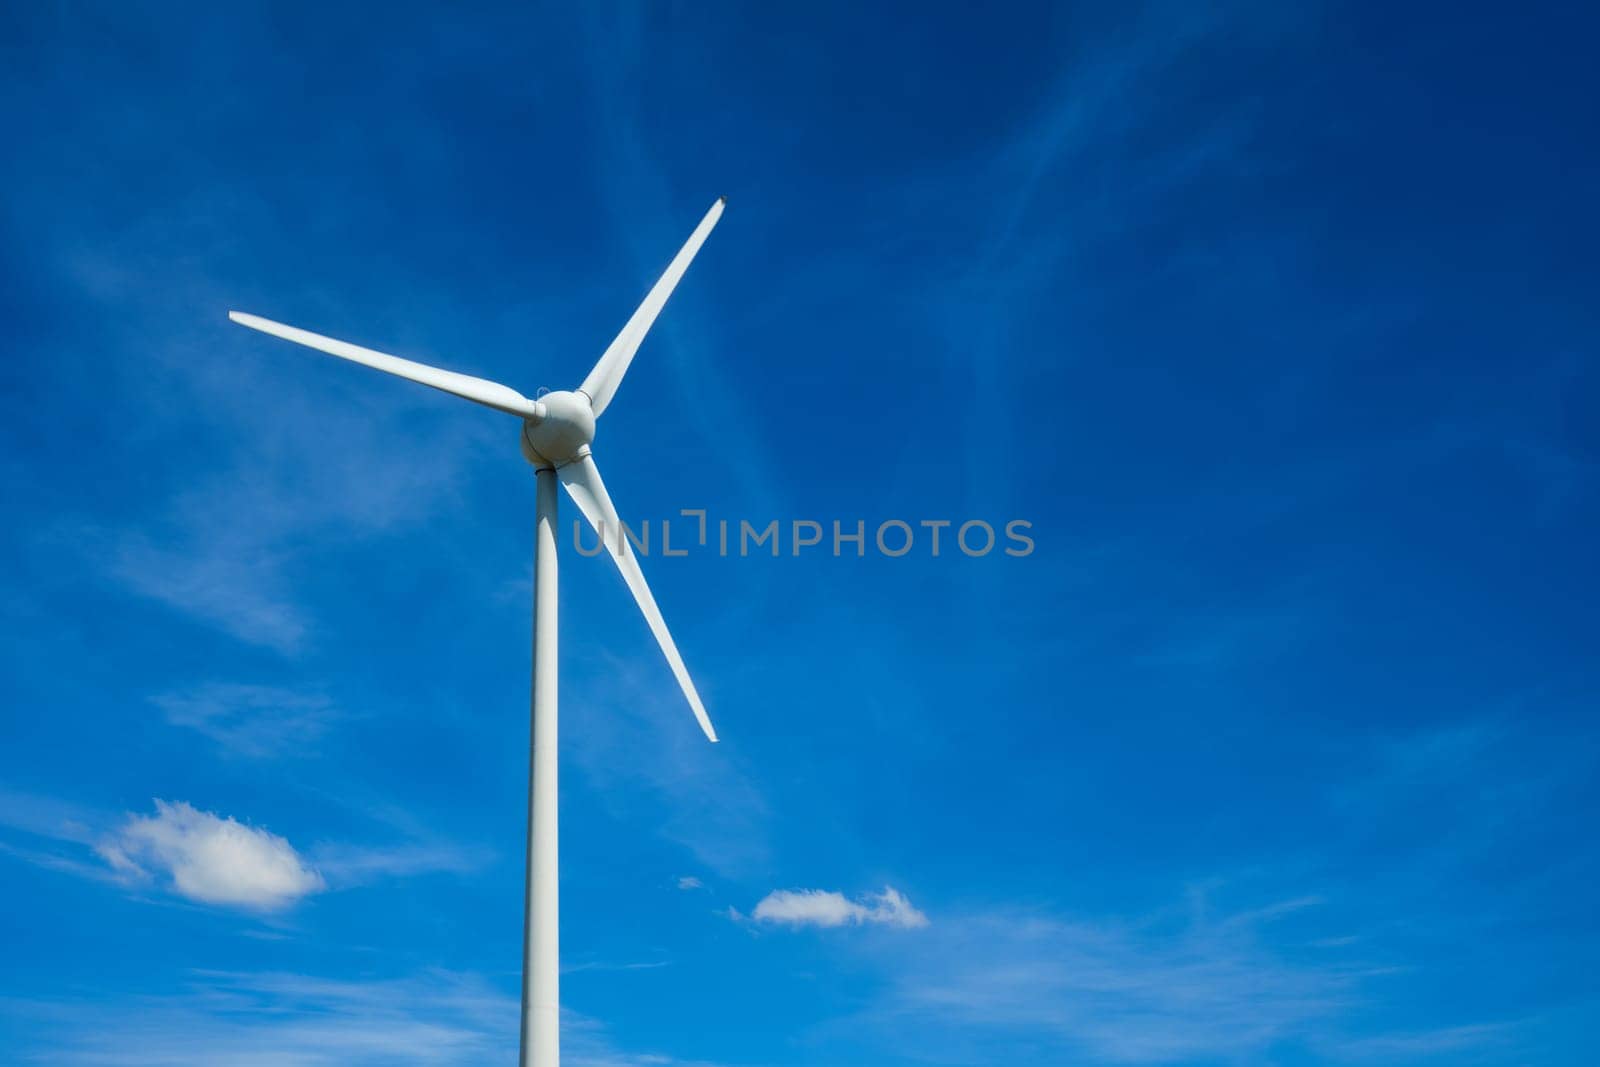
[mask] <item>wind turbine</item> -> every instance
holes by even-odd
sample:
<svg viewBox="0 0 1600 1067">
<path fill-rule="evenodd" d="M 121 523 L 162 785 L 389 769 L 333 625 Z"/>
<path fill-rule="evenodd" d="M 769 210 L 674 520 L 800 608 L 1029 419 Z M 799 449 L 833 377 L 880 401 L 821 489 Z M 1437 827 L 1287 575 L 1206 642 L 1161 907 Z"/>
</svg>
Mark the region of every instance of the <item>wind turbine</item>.
<svg viewBox="0 0 1600 1067">
<path fill-rule="evenodd" d="M 521 1067 L 557 1067 L 559 1060 L 557 801 L 557 479 L 601 537 L 660 646 L 700 726 L 711 742 L 718 740 L 702 702 L 648 586 L 591 453 L 597 418 L 607 409 L 645 335 L 723 212 L 726 198 L 717 199 L 649 293 L 576 390 L 549 392 L 534 400 L 492 381 L 429 366 L 240 312 L 228 312 L 236 323 L 468 399 L 522 418 L 521 450 L 536 472 L 536 519 L 529 801 L 526 855 L 520 1058 Z"/>
</svg>

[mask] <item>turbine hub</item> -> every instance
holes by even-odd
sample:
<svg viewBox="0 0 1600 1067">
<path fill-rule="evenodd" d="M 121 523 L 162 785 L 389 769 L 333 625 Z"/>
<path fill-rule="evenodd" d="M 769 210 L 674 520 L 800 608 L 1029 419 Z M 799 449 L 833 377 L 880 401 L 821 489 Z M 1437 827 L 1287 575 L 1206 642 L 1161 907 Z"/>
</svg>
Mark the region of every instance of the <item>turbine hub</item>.
<svg viewBox="0 0 1600 1067">
<path fill-rule="evenodd" d="M 522 435 L 522 449 L 525 457 L 536 467 L 559 467 L 587 453 L 594 436 L 596 420 L 588 397 L 579 392 L 559 391 L 547 393 L 538 398 L 546 411 L 542 419 L 525 419 Z"/>
</svg>

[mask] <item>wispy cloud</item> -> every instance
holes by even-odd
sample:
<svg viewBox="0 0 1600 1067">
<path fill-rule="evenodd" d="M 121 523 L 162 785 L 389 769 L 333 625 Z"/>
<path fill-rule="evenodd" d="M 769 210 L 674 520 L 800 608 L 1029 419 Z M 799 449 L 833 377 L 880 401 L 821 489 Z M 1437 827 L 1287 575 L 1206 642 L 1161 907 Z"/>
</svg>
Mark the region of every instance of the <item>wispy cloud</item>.
<svg viewBox="0 0 1600 1067">
<path fill-rule="evenodd" d="M 1338 1044 L 1334 1050 L 1341 1058 L 1391 1063 L 1408 1063 L 1420 1060 L 1436 1061 L 1440 1057 L 1449 1057 L 1452 1062 L 1458 1062 L 1461 1054 L 1491 1050 L 1504 1051 L 1517 1032 L 1519 1024 L 1512 1022 L 1498 1022 L 1466 1025 L 1353 1039 Z"/>
<path fill-rule="evenodd" d="M 677 887 L 681 890 L 693 890 L 703 888 L 703 883 L 699 878 L 692 876 L 682 876 L 677 881 Z"/>
<path fill-rule="evenodd" d="M 562 974 L 594 972 L 623 972 L 655 970 L 672 965 L 670 960 L 655 960 L 657 961 L 615 962 L 593 961 L 569 964 L 563 964 L 560 969 Z"/>
<path fill-rule="evenodd" d="M 1345 979 L 1289 964 L 1242 936 L 1222 936 L 1192 929 L 1173 937 L 1156 937 L 1133 928 L 1032 917 L 983 917 L 961 923 L 935 955 L 899 979 L 897 1014 L 940 1029 L 959 1027 L 1028 1038 L 1109 1062 L 1157 1062 L 1255 1053 L 1287 1033 L 1331 1015 L 1344 994 Z"/>
<path fill-rule="evenodd" d="M 917 938 L 843 942 L 880 966 L 888 990 L 868 1010 L 824 1024 L 824 1029 L 880 1045 L 899 1057 L 948 1063 L 1077 1062 L 1132 1064 L 1263 1062 L 1279 1050 L 1298 1047 L 1320 1059 L 1399 1062 L 1502 1052 L 1516 1041 L 1518 1024 L 1494 1021 L 1407 1032 L 1363 1032 L 1353 1013 L 1395 969 L 1365 961 L 1350 941 L 1331 945 L 1319 920 L 1321 895 L 1286 896 L 1242 909 L 1219 910 L 1214 887 L 1192 887 L 1185 905 L 1129 916 L 1070 915 L 1042 909 L 999 909 L 947 915 Z M 817 902 L 818 912 L 840 922 L 840 901 Z"/>
<path fill-rule="evenodd" d="M 141 333 L 118 339 L 141 372 L 125 384 L 150 427 L 211 443 L 192 452 L 181 489 L 115 521 L 89 518 L 70 528 L 70 542 L 88 548 L 97 567 L 130 592 L 155 600 L 249 644 L 291 655 L 302 651 L 315 628 L 294 569 L 307 550 L 358 541 L 427 515 L 442 501 L 462 490 L 469 455 L 492 431 L 488 420 L 468 418 L 434 396 L 374 376 L 331 378 L 305 354 L 230 326 L 222 316 L 235 297 L 203 278 L 185 275 L 181 317 L 164 323 L 165 347 L 153 351 Z M 70 278 L 99 270 L 98 265 L 74 262 L 62 268 Z M 401 455 L 391 445 L 406 438 L 426 443 Z M 304 300 L 304 293 L 276 292 L 279 301 Z M 323 328 L 342 331 L 336 320 Z"/>
<path fill-rule="evenodd" d="M 639 12 L 621 9 L 584 8 L 580 20 L 582 45 L 594 60 L 582 64 L 594 111 L 593 127 L 603 162 L 597 176 L 627 263 L 615 277 L 633 277 L 621 290 L 642 296 L 702 210 L 729 189 L 698 186 L 691 191 L 678 187 L 677 176 L 662 168 L 650 141 L 655 124 L 637 91 L 622 74 L 644 60 L 648 46 Z M 697 266 L 652 331 L 640 358 L 669 367 L 674 395 L 687 408 L 702 406 L 721 412 L 714 439 L 703 437 L 705 463 L 695 476 L 706 484 L 731 484 L 761 512 L 776 512 L 783 485 L 759 427 L 747 414 L 752 408 L 713 360 L 726 341 L 730 312 L 715 286 L 705 284 L 728 263 L 724 238 L 714 237 L 703 266 Z M 612 313 L 619 324 L 633 308 L 623 300 Z M 691 422 L 683 431 L 699 438 L 709 431 Z"/>
<path fill-rule="evenodd" d="M 1262 909 L 1218 919 L 1151 917 L 1135 921 L 1074 919 L 1040 912 L 993 912 L 951 917 L 922 938 L 899 945 L 893 960 L 892 994 L 867 1020 L 905 1050 L 936 1047 L 963 1063 L 961 1048 L 987 1046 L 996 1058 L 1017 1058 L 1004 1050 L 1030 1049 L 1030 1059 L 1078 1056 L 1097 1062 L 1134 1063 L 1180 1062 L 1257 1056 L 1275 1042 L 1327 1023 L 1349 1000 L 1360 969 L 1297 961 L 1291 954 L 1272 950 L 1260 935 L 1265 924 L 1308 905 L 1298 900 L 1294 907 Z"/>
<path fill-rule="evenodd" d="M 1380 735 L 1362 751 L 1353 776 L 1330 792 L 1329 805 L 1353 839 L 1391 848 L 1397 870 L 1410 870 L 1424 887 L 1447 885 L 1453 871 L 1510 847 L 1558 821 L 1568 810 L 1563 795 L 1591 780 L 1600 758 L 1600 740 L 1588 726 L 1557 730 L 1548 717 L 1540 729 L 1530 729 L 1516 717 L 1559 697 L 1537 692 L 1512 701 L 1506 711 Z M 1427 818 L 1395 821 L 1388 814 L 1399 808 Z M 1580 854 L 1552 859 L 1557 864 L 1588 859 Z"/>
<path fill-rule="evenodd" d="M 345 844 L 320 845 L 312 850 L 316 866 L 332 886 L 342 888 L 369 883 L 383 878 L 402 877 L 433 873 L 469 874 L 481 870 L 491 862 L 494 854 L 488 848 L 433 841 L 422 841 L 380 846 L 356 846 Z"/>
<path fill-rule="evenodd" d="M 215 523 L 181 523 L 188 532 L 176 535 L 177 545 L 133 531 L 120 532 L 105 558 L 109 574 L 130 590 L 218 627 L 242 641 L 289 653 L 299 649 L 307 631 L 307 621 L 280 574 L 281 556 L 262 554 L 258 537 L 270 540 L 271 535 L 259 530 L 243 538 Z"/>
<path fill-rule="evenodd" d="M 323 735 L 338 713 L 330 698 L 321 693 L 282 687 L 229 683 L 209 683 L 157 695 L 152 702 L 163 710 L 169 723 L 194 729 L 218 744 L 226 752 L 252 758 L 266 758 L 302 750 Z"/>
<path fill-rule="evenodd" d="M 829 927 L 870 924 L 910 929 L 928 926 L 929 920 L 904 895 L 892 887 L 886 886 L 881 893 L 869 894 L 854 900 L 846 898 L 841 892 L 811 889 L 773 891 L 757 903 L 751 915 L 753 921 L 780 925 Z"/>
<path fill-rule="evenodd" d="M 97 850 L 118 874 L 135 881 L 158 880 L 178 895 L 197 902 L 270 910 L 282 908 L 327 886 L 320 874 L 309 866 L 284 837 L 194 808 L 187 803 L 156 800 L 154 816 L 130 816 L 114 835 L 100 843 Z"/>
<path fill-rule="evenodd" d="M 29 835 L 79 843 L 92 843 L 96 835 L 95 827 L 101 817 L 92 810 L 47 796 L 0 788 L 0 825 Z"/>
<path fill-rule="evenodd" d="M 480 975 L 432 971 L 407 977 L 344 981 L 293 973 L 195 973 L 182 993 L 104 1001 L 11 1000 L 7 1005 L 14 1018 L 39 1030 L 32 1057 L 37 1062 L 88 1067 L 205 1067 L 221 1063 L 253 1067 L 361 1067 L 398 1064 L 444 1067 L 511 1061 L 517 1046 L 517 998 Z M 563 1010 L 563 1061 L 576 1067 L 695 1067 L 698 1063 L 655 1052 L 638 1053 L 621 1048 L 601 1021 Z"/>
<path fill-rule="evenodd" d="M 131 591 L 161 602 L 246 642 L 291 655 L 301 650 L 313 626 L 290 576 L 299 548 L 309 542 L 332 543 L 370 536 L 396 523 L 423 515 L 457 483 L 467 438 L 475 429 L 463 426 L 451 439 L 433 441 L 414 464 L 396 464 L 378 438 L 399 435 L 400 413 L 379 408 L 308 415 L 303 405 L 286 402 L 280 414 L 300 443 L 285 437 L 283 427 L 256 439 L 261 454 L 241 462 L 250 470 L 229 470 L 173 500 L 161 517 L 103 538 L 89 538 L 102 550 L 109 573 Z"/>
<path fill-rule="evenodd" d="M 478 978 L 442 972 L 400 980 L 340 981 L 290 974 L 197 974 L 183 993 L 171 996 L 127 998 L 107 1004 L 82 1001 L 59 1003 L 36 1002 L 13 1005 L 19 1015 L 43 1022 L 51 1033 L 42 1039 L 35 1058 L 46 1063 L 132 1067 L 218 1064 L 307 1067 L 377 1064 L 467 1064 L 509 1059 L 515 1047 L 516 1001 Z M 80 1025 L 92 1017 L 102 1020 L 97 1025 Z"/>
<path fill-rule="evenodd" d="M 26 841 L 0 839 L 0 852 L 40 868 L 56 871 L 95 881 L 116 882 L 117 876 L 93 851 L 102 838 L 106 819 L 97 812 L 48 797 L 0 788 L 0 826 Z"/>
<path fill-rule="evenodd" d="M 571 691 L 586 695 L 570 703 L 571 728 L 564 728 L 575 764 L 596 784 L 601 800 L 623 816 L 656 826 L 665 837 L 686 847 L 703 866 L 724 875 L 746 873 L 763 865 L 768 855 L 765 796 L 729 745 L 707 745 L 665 670 L 651 655 L 631 660 L 601 654 L 586 664 L 594 673 L 572 679 Z M 633 638 L 649 640 L 641 622 Z"/>
</svg>

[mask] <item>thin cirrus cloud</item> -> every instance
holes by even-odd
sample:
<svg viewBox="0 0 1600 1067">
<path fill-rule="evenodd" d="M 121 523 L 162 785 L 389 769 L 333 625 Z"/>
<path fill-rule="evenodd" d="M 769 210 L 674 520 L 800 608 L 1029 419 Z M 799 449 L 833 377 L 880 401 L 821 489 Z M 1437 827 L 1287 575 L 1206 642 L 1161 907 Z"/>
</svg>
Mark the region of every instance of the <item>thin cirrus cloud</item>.
<svg viewBox="0 0 1600 1067">
<path fill-rule="evenodd" d="M 217 1063 L 330 1067 L 459 1067 L 508 1060 L 516 1054 L 517 1000 L 503 989 L 498 976 L 431 970 L 419 974 L 383 979 L 352 979 L 283 972 L 192 971 L 179 990 L 148 995 L 104 998 L 87 994 L 71 999 L 18 1001 L 14 1022 L 27 1047 L 41 1061 L 64 1065 L 161 1064 L 171 1067 L 207 1067 Z M 562 1009 L 563 1061 L 575 1067 L 653 1067 L 684 1062 L 650 1050 L 636 1051 L 622 1045 L 603 1022 Z"/>
<path fill-rule="evenodd" d="M 1479 1058 L 1516 1040 L 1520 1020 L 1353 1038 L 1350 1024 L 1396 972 L 1392 961 L 1374 960 L 1361 950 L 1361 938 L 1338 937 L 1318 895 L 1291 896 L 1242 910 L 1227 908 L 1227 886 L 1191 887 L 1185 904 L 1142 913 L 1093 916 L 1009 909 L 949 915 L 927 935 L 889 946 L 862 943 L 887 980 L 886 994 L 853 1021 L 901 1057 L 949 1062 L 1086 1062 L 1129 1065 L 1266 1061 L 1277 1050 L 1298 1046 L 1326 1051 L 1339 1061 L 1408 1062 L 1438 1055 Z"/>
<path fill-rule="evenodd" d="M 698 864 L 720 876 L 747 876 L 771 860 L 766 828 L 769 813 L 764 793 L 736 757 L 724 757 L 705 744 L 679 694 L 661 689 L 664 666 L 638 657 L 631 660 L 602 653 L 593 658 L 586 671 L 573 672 L 570 690 L 583 695 L 570 710 L 571 759 L 577 771 L 598 788 L 602 801 L 617 817 L 655 828 L 663 836 L 688 848 Z"/>
<path fill-rule="evenodd" d="M 1275 1043 L 1300 1041 L 1330 1028 L 1359 989 L 1364 966 L 1344 953 L 1303 960 L 1270 948 L 1267 925 L 1306 920 L 1311 904 L 1296 901 L 1255 913 L 1081 918 L 1035 912 L 958 915 L 883 961 L 892 975 L 890 996 L 876 1008 L 872 1023 L 896 1049 L 964 1056 L 986 1048 L 1010 1061 L 1024 1061 L 1023 1048 L 1054 1059 L 1133 1064 L 1231 1060 L 1258 1061 Z"/>
<path fill-rule="evenodd" d="M 423 389 L 392 389 L 351 377 L 347 388 L 359 389 L 360 410 L 352 417 L 347 401 L 332 398 L 322 367 L 247 338 L 215 309 L 209 317 L 181 316 L 186 326 L 158 353 L 134 335 L 122 342 L 150 363 L 130 388 L 158 394 L 140 407 L 150 424 L 186 433 L 215 432 L 224 444 L 195 459 L 184 489 L 113 525 L 90 519 L 73 540 L 91 547 L 98 566 L 118 585 L 244 642 L 292 657 L 304 651 L 316 629 L 313 607 L 292 574 L 307 545 L 357 542 L 428 514 L 461 489 L 469 457 L 488 430 L 482 420 L 465 419 Z M 181 286 L 187 308 L 225 308 L 228 299 L 203 278 L 184 276 Z M 419 455 L 398 455 L 390 445 L 397 434 L 420 419 L 429 420 L 429 447 Z M 164 402 L 169 394 L 185 397 L 183 406 Z"/>
<path fill-rule="evenodd" d="M 188 803 L 156 800 L 154 816 L 132 816 L 96 850 L 117 873 L 130 880 L 161 880 L 177 895 L 202 903 L 275 911 L 327 886 L 322 876 L 304 861 L 287 840 L 268 831 L 194 808 Z"/>
<path fill-rule="evenodd" d="M 901 892 L 887 885 L 881 893 L 868 894 L 853 900 L 836 891 L 813 889 L 772 891 L 757 904 L 750 917 L 754 922 L 790 926 L 838 927 L 848 925 L 882 925 L 906 929 L 920 928 L 930 925 L 927 916 L 915 907 Z"/>
<path fill-rule="evenodd" d="M 163 711 L 169 723 L 195 730 L 230 754 L 252 758 L 267 758 L 299 750 L 321 737 L 338 714 L 333 702 L 324 694 L 281 687 L 231 683 L 209 683 L 187 689 L 163 693 L 153 698 L 153 703 Z"/>
</svg>

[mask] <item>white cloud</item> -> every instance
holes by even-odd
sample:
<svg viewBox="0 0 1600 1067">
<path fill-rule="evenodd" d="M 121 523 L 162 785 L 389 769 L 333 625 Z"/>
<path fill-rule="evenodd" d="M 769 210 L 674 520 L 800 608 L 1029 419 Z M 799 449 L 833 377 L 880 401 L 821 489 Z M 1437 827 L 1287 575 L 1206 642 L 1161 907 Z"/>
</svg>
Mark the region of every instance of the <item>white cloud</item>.
<svg viewBox="0 0 1600 1067">
<path fill-rule="evenodd" d="M 443 840 L 413 825 L 411 818 L 389 813 L 406 831 L 405 839 L 376 845 L 329 841 L 315 843 L 304 855 L 278 835 L 192 808 L 188 803 L 156 801 L 155 816 L 118 816 L 0 787 L 0 853 L 39 867 L 93 880 L 125 884 L 162 880 L 170 890 L 197 901 L 272 909 L 322 889 L 345 889 L 381 880 L 439 873 L 468 874 L 482 869 L 496 858 L 492 849 Z"/>
<path fill-rule="evenodd" d="M 845 925 L 878 924 L 904 928 L 926 927 L 930 921 L 898 891 L 886 886 L 882 893 L 868 895 L 852 901 L 839 892 L 810 889 L 773 891 L 757 904 L 752 914 L 754 921 L 801 926 L 835 927 Z"/>
<path fill-rule="evenodd" d="M 187 803 L 156 800 L 155 816 L 130 816 L 121 828 L 97 850 L 121 876 L 137 879 L 161 877 L 169 880 L 172 891 L 198 902 L 266 909 L 280 908 L 326 886 L 320 874 L 308 866 L 284 837 L 194 808 Z"/>
<path fill-rule="evenodd" d="M 703 883 L 699 878 L 692 876 L 683 876 L 678 879 L 677 885 L 680 890 L 693 890 L 703 888 Z"/>
</svg>

